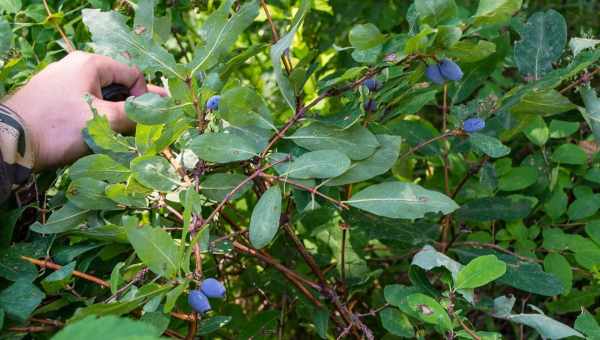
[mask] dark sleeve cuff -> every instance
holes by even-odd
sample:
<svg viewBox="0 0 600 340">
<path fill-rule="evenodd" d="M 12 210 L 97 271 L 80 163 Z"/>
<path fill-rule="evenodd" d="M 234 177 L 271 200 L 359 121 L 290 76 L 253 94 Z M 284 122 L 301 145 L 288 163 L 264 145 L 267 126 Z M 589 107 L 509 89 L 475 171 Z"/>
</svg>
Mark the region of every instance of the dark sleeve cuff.
<svg viewBox="0 0 600 340">
<path fill-rule="evenodd" d="M 31 141 L 26 127 L 23 121 L 13 110 L 0 103 L 0 203 L 5 201 L 19 184 L 26 182 L 31 175 L 34 161 L 34 154 Z"/>
</svg>

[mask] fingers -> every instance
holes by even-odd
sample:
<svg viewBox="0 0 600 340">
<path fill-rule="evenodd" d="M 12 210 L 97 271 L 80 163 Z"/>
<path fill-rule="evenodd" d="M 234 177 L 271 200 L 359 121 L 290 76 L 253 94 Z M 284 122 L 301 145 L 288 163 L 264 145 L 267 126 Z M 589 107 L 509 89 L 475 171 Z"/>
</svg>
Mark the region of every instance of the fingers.
<svg viewBox="0 0 600 340">
<path fill-rule="evenodd" d="M 109 57 L 98 55 L 93 55 L 91 62 L 94 65 L 101 88 L 111 84 L 120 84 L 128 87 L 132 96 L 140 96 L 148 91 L 146 83 L 143 74 L 136 68 L 128 66 Z"/>
<path fill-rule="evenodd" d="M 122 133 L 129 133 L 133 131 L 135 127 L 135 123 L 127 118 L 125 111 L 125 102 L 113 102 L 102 100 L 103 99 L 94 98 L 92 105 L 97 109 L 99 113 L 105 115 L 109 122 L 112 129 L 117 132 Z"/>
<path fill-rule="evenodd" d="M 148 92 L 151 92 L 159 95 L 163 97 L 165 97 L 169 95 L 168 91 L 165 88 L 158 86 L 150 84 L 147 84 Z"/>
</svg>

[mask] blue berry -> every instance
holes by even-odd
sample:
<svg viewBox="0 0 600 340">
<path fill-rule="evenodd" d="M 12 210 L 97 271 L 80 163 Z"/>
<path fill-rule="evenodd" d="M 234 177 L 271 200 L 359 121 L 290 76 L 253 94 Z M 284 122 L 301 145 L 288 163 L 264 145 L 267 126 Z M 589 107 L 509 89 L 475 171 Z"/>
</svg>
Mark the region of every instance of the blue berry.
<svg viewBox="0 0 600 340">
<path fill-rule="evenodd" d="M 207 109 L 212 110 L 217 110 L 219 106 L 220 99 L 220 95 L 216 95 L 209 98 L 206 104 Z"/>
<path fill-rule="evenodd" d="M 201 313 L 205 313 L 211 310 L 211 307 L 207 297 L 204 294 L 201 290 L 192 290 L 188 296 L 188 302 L 193 309 L 197 312 Z"/>
<path fill-rule="evenodd" d="M 364 85 L 372 92 L 375 92 L 379 90 L 381 85 L 379 81 L 373 78 L 370 78 L 364 81 Z"/>
<path fill-rule="evenodd" d="M 373 99 L 369 99 L 368 101 L 364 103 L 364 110 L 367 112 L 375 112 L 377 109 L 377 104 L 375 100 Z"/>
<path fill-rule="evenodd" d="M 439 69 L 443 77 L 448 80 L 457 81 L 463 78 L 463 73 L 460 67 L 456 63 L 451 60 L 447 59 L 443 59 L 439 65 Z"/>
<path fill-rule="evenodd" d="M 479 131 L 485 128 L 485 122 L 483 119 L 479 118 L 469 118 L 463 122 L 463 130 L 468 133 L 471 133 Z"/>
<path fill-rule="evenodd" d="M 425 72 L 426 77 L 432 82 L 439 85 L 444 84 L 445 80 L 441 73 L 440 68 L 437 64 L 432 64 L 427 67 L 427 68 Z"/>
<path fill-rule="evenodd" d="M 209 278 L 204 280 L 201 284 L 201 290 L 207 297 L 212 298 L 224 298 L 226 289 L 223 284 L 219 281 L 213 278 Z"/>
</svg>

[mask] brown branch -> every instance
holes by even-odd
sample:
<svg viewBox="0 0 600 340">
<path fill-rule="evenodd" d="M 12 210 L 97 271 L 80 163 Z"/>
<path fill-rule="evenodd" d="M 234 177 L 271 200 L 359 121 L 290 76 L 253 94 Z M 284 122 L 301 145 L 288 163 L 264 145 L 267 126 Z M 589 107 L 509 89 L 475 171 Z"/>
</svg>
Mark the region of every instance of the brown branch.
<svg viewBox="0 0 600 340">
<path fill-rule="evenodd" d="M 174 156 L 169 148 L 167 148 L 162 151 L 163 156 L 168 160 L 185 183 L 191 183 L 191 179 L 187 175 L 184 168 L 182 166 L 177 160 Z"/>
<path fill-rule="evenodd" d="M 399 157 L 399 161 L 419 150 L 424 147 L 433 143 L 437 141 L 442 140 L 448 137 L 453 136 L 459 136 L 463 134 L 461 130 L 450 130 L 452 131 L 448 131 L 443 134 L 437 136 L 425 141 L 418 144 L 409 150 Z"/>
<path fill-rule="evenodd" d="M 25 256 L 21 256 L 21 259 L 29 262 L 33 264 L 38 266 L 55 270 L 60 270 L 63 266 L 54 263 L 49 261 L 36 259 Z M 110 288 L 110 283 L 92 275 L 88 274 L 78 271 L 73 271 L 72 275 L 94 283 L 106 288 Z"/>
<path fill-rule="evenodd" d="M 577 80 L 566 87 L 559 91 L 561 95 L 568 91 L 575 87 L 591 80 L 591 78 L 592 78 L 599 73 L 600 73 L 600 66 L 595 69 L 590 74 L 586 73 L 579 78 Z"/>
<path fill-rule="evenodd" d="M 260 0 L 261 6 L 269 23 L 273 35 L 272 39 L 274 44 L 278 42 L 280 38 L 271 16 L 270 12 L 266 3 L 266 0 Z M 289 56 L 288 56 L 284 53 L 281 57 L 283 63 L 285 68 L 288 75 L 291 73 L 292 69 L 291 61 L 289 60 Z"/>
<path fill-rule="evenodd" d="M 283 128 L 279 130 L 271 140 L 265 149 L 260 153 L 259 158 L 263 159 L 266 155 L 277 142 L 284 137 L 288 130 L 306 114 L 311 109 L 323 100 L 328 97 L 339 95 L 349 90 L 354 89 L 359 86 L 365 81 L 382 71 L 385 67 L 378 67 L 368 71 L 359 79 L 349 84 L 338 89 L 330 89 L 324 92 L 308 104 L 299 108 L 291 119 L 285 124 Z"/>
<path fill-rule="evenodd" d="M 332 203 L 342 209 L 349 209 L 349 206 L 342 202 L 333 198 L 323 194 L 313 187 L 310 187 L 294 181 L 288 179 L 284 177 L 271 175 L 263 173 L 261 173 L 259 177 L 280 181 L 280 182 L 289 184 L 298 188 L 309 192 L 314 195 L 318 196 Z"/>
<path fill-rule="evenodd" d="M 233 241 L 233 247 L 238 251 L 253 256 L 272 266 L 286 276 L 291 283 L 309 300 L 318 308 L 322 308 L 322 303 L 313 296 L 303 284 L 307 283 L 315 289 L 319 289 L 318 285 L 302 277 L 298 274 L 290 269 L 281 264 L 281 263 L 265 253 L 246 246 L 237 241 Z"/>
<path fill-rule="evenodd" d="M 74 52 L 76 49 L 59 24 L 52 24 L 61 36 L 66 46 L 66 49 L 68 53 Z M 42 0 L 44 6 L 49 18 L 52 17 L 53 13 L 52 12 L 48 5 L 47 0 Z"/>
</svg>

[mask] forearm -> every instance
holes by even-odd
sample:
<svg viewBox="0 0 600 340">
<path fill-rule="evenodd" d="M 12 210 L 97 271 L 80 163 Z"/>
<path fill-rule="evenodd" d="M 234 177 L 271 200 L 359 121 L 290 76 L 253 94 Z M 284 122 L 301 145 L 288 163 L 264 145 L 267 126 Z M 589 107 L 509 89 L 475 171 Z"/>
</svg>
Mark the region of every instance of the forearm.
<svg viewBox="0 0 600 340">
<path fill-rule="evenodd" d="M 33 144 L 23 120 L 13 111 L 5 105 L 0 104 L 0 203 L 4 202 L 10 195 L 13 189 L 27 180 L 31 174 L 34 162 Z"/>
</svg>

